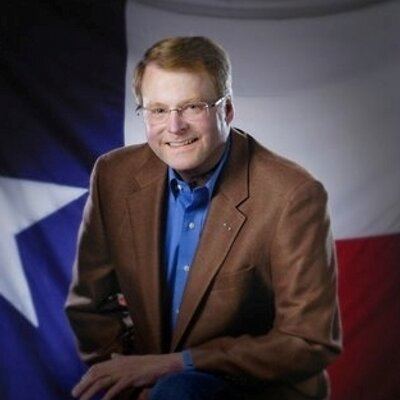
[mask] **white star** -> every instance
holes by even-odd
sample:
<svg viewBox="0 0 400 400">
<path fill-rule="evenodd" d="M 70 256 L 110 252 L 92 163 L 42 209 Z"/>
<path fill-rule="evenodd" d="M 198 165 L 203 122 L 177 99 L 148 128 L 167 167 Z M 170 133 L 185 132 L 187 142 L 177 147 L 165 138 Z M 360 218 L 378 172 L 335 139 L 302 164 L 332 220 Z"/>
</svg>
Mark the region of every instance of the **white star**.
<svg viewBox="0 0 400 400">
<path fill-rule="evenodd" d="M 30 291 L 24 272 L 16 240 L 16 235 L 27 228 L 76 199 L 87 191 L 86 189 L 28 180 L 4 177 L 0 176 L 0 275 L 0 294 L 7 300 L 37 328 L 39 324 Z"/>
</svg>

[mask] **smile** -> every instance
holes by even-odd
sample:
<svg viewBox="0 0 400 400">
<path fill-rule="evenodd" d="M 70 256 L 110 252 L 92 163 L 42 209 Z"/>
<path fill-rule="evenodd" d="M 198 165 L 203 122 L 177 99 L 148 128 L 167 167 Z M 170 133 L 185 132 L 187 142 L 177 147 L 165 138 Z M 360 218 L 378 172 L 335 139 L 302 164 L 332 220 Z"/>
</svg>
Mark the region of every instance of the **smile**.
<svg viewBox="0 0 400 400">
<path fill-rule="evenodd" d="M 170 147 L 177 148 L 183 147 L 191 144 L 198 140 L 197 138 L 193 138 L 189 139 L 176 141 L 167 142 L 167 143 Z"/>
</svg>

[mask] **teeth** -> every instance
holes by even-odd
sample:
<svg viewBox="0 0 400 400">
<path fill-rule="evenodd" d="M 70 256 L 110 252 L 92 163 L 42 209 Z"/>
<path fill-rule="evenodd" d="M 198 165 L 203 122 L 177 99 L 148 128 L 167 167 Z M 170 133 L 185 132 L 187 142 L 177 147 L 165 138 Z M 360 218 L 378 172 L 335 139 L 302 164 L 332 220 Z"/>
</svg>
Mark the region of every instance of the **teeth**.
<svg viewBox="0 0 400 400">
<path fill-rule="evenodd" d="M 169 142 L 169 145 L 172 147 L 180 147 L 191 144 L 192 143 L 197 139 L 195 138 L 191 138 L 193 139 L 188 139 L 183 141 L 179 141 Z"/>
</svg>

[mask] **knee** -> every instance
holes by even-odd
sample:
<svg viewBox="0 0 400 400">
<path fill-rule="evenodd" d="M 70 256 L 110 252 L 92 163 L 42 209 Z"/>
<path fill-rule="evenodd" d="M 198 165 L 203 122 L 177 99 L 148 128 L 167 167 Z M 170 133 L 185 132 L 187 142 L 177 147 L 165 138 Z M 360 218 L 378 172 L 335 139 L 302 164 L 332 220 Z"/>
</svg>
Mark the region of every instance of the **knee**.
<svg viewBox="0 0 400 400">
<path fill-rule="evenodd" d="M 237 393 L 223 380 L 212 374 L 198 371 L 186 371 L 168 375 L 159 379 L 151 391 L 149 396 L 150 400 L 224 400 L 231 400 L 238 399 Z"/>
<path fill-rule="evenodd" d="M 185 373 L 173 373 L 161 378 L 157 381 L 155 385 L 150 392 L 150 400 L 186 400 L 191 399 L 191 395 L 193 391 L 189 380 Z"/>
</svg>

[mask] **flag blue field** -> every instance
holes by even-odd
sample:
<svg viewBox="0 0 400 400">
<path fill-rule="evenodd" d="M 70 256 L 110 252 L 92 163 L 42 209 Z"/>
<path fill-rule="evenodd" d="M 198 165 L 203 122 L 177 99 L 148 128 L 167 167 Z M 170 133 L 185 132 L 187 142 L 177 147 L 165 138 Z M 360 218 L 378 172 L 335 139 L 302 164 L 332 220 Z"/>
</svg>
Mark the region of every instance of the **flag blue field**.
<svg viewBox="0 0 400 400">
<path fill-rule="evenodd" d="M 63 311 L 63 306 L 71 276 L 71 268 L 74 256 L 76 236 L 87 191 L 89 174 L 96 157 L 110 149 L 123 145 L 123 131 L 126 53 L 125 42 L 124 2 L 41 2 L 12 1 L 1 10 L 0 95 L 1 124 L 0 129 L 0 371 L 0 399 L 51 400 L 70 399 L 70 389 L 85 370 L 76 353 L 73 337 Z"/>
</svg>

